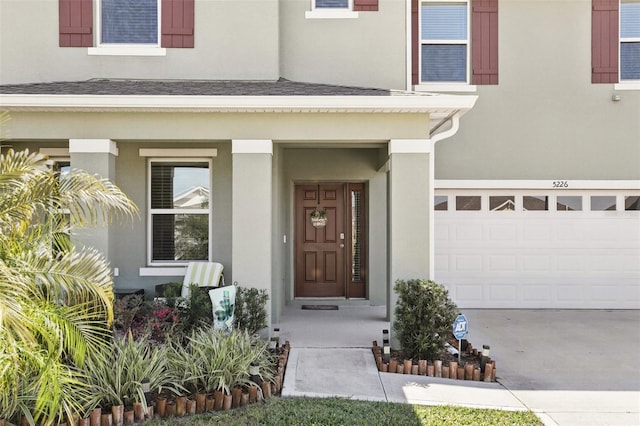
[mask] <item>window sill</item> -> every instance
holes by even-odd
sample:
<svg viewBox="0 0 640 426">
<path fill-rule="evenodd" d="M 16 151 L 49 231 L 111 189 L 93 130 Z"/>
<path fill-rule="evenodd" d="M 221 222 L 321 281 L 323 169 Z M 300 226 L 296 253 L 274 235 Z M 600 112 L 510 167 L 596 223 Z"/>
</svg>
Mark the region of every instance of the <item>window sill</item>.
<svg viewBox="0 0 640 426">
<path fill-rule="evenodd" d="M 101 56 L 166 56 L 166 49 L 158 47 L 90 47 L 88 50 L 88 55 Z"/>
<path fill-rule="evenodd" d="M 305 11 L 305 19 L 354 19 L 358 18 L 358 12 L 351 11 L 347 10 L 319 10 L 318 9 L 311 11 Z"/>
<path fill-rule="evenodd" d="M 630 82 L 625 82 L 619 83 L 614 85 L 614 90 L 624 91 L 633 90 L 640 90 L 640 81 L 628 81 Z"/>
<path fill-rule="evenodd" d="M 160 276 L 184 276 L 186 272 L 186 266 L 184 267 L 149 267 L 139 268 L 139 276 L 143 277 L 144 276 L 156 277 Z"/>
<path fill-rule="evenodd" d="M 414 85 L 414 91 L 421 92 L 476 92 L 477 90 L 476 85 L 471 85 L 464 83 L 430 83 L 426 84 Z"/>
</svg>

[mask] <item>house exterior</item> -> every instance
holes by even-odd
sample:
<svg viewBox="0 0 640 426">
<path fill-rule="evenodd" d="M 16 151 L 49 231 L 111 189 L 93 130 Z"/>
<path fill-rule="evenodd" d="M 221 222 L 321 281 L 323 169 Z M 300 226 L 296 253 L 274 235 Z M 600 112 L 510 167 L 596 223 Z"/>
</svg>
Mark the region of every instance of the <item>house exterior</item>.
<svg viewBox="0 0 640 426">
<path fill-rule="evenodd" d="M 318 300 L 387 305 L 391 317 L 396 298 L 392 284 L 398 279 L 431 278 L 446 285 L 460 308 L 640 308 L 640 0 L 252 0 L 238 1 L 178 0 L 102 0 L 0 0 L 0 108 L 11 114 L 4 145 L 46 153 L 55 165 L 86 169 L 114 181 L 139 205 L 142 216 L 131 223 L 108 225 L 74 237 L 103 251 L 113 266 L 116 290 L 144 288 L 151 295 L 156 284 L 182 280 L 187 260 L 211 260 L 224 264 L 226 282 L 267 289 L 271 299 L 271 321 L 277 321 L 284 305 Z M 309 215 L 315 209 L 327 212 L 327 226 L 314 228 Z"/>
</svg>

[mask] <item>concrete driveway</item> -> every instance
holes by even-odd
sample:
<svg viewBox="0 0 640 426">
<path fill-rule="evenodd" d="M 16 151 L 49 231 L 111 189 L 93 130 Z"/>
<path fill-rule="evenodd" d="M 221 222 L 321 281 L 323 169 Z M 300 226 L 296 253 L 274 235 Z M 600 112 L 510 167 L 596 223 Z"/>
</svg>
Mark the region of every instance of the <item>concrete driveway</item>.
<svg viewBox="0 0 640 426">
<path fill-rule="evenodd" d="M 420 376 L 400 376 L 376 371 L 374 366 L 355 375 L 366 378 L 368 392 L 361 396 L 366 399 L 378 399 L 430 404 L 473 405 L 474 401 L 484 401 L 481 406 L 499 406 L 508 409 L 527 408 L 537 413 L 546 425 L 568 426 L 573 425 L 640 425 L 640 311 L 574 310 L 463 310 L 469 321 L 469 340 L 476 348 L 486 344 L 491 347 L 491 357 L 496 360 L 499 385 L 470 389 Z M 372 340 L 381 341 L 381 330 L 388 327 L 384 307 L 342 307 L 337 311 L 306 311 L 294 306 L 288 306 L 279 324 L 283 338 L 288 339 L 296 350 L 294 359 L 287 368 L 288 395 L 345 395 L 345 383 L 358 383 L 357 378 L 349 378 L 347 373 L 342 374 L 344 381 L 334 391 L 319 379 L 324 375 L 322 369 L 314 372 L 308 365 L 329 365 L 322 358 L 339 350 L 345 359 L 366 357 Z M 407 390 L 407 377 L 414 377 L 426 391 L 418 398 L 411 398 Z"/>
<path fill-rule="evenodd" d="M 469 321 L 469 339 L 474 346 L 490 345 L 492 358 L 496 359 L 498 380 L 504 386 L 527 407 L 537 413 L 542 413 L 558 425 L 640 425 L 640 311 L 634 310 L 463 310 Z"/>
</svg>

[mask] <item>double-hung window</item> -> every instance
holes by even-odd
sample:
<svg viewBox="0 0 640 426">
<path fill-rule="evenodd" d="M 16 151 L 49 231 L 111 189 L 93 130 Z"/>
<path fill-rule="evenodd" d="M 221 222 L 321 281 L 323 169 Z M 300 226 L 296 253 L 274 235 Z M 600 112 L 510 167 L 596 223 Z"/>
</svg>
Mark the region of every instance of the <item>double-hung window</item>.
<svg viewBox="0 0 640 426">
<path fill-rule="evenodd" d="M 498 53 L 498 0 L 416 0 L 411 2 L 411 83 L 415 90 L 442 91 L 475 91 L 475 85 L 497 85 L 499 68 Z"/>
<path fill-rule="evenodd" d="M 622 0 L 620 6 L 620 81 L 640 81 L 640 0 Z"/>
<path fill-rule="evenodd" d="M 467 1 L 422 1 L 420 7 L 420 83 L 467 83 L 469 79 L 469 5 Z"/>
<path fill-rule="evenodd" d="M 153 47 L 160 44 L 159 24 L 160 10 L 160 0 L 99 0 L 99 45 L 123 45 Z"/>
<path fill-rule="evenodd" d="M 211 259 L 211 244 L 209 236 L 211 235 L 211 160 L 179 158 L 181 159 L 149 159 L 149 166 L 149 260 L 150 265 L 167 265 L 184 264 L 190 261 L 207 260 Z"/>
<path fill-rule="evenodd" d="M 352 0 L 313 0 L 314 9 L 323 9 L 344 10 L 351 10 L 352 6 L 351 7 Z"/>
<path fill-rule="evenodd" d="M 306 12 L 304 16 L 308 19 L 320 18 L 318 19 L 335 18 L 357 18 L 359 11 L 378 11 L 378 0 L 311 0 L 311 10 Z"/>
<path fill-rule="evenodd" d="M 156 56 L 165 54 L 164 48 L 194 48 L 194 41 L 195 0 L 59 0 L 59 47 L 89 47 L 89 55 L 129 55 Z"/>
</svg>

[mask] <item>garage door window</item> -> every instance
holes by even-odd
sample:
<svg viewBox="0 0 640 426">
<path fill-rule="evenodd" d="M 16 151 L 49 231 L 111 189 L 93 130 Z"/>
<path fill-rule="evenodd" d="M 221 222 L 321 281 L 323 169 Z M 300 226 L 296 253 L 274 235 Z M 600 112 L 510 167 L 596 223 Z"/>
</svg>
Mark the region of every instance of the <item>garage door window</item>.
<svg viewBox="0 0 640 426">
<path fill-rule="evenodd" d="M 591 211 L 616 211 L 616 196 L 591 196 Z"/>
<path fill-rule="evenodd" d="M 628 211 L 636 211 L 640 210 L 640 196 L 626 196 L 625 199 L 625 210 Z"/>
<path fill-rule="evenodd" d="M 515 196 L 490 196 L 489 201 L 490 211 L 515 211 Z"/>
<path fill-rule="evenodd" d="M 448 210 L 448 197 L 446 196 L 435 196 L 434 199 L 434 209 L 438 211 L 444 211 Z"/>
<path fill-rule="evenodd" d="M 545 211 L 549 210 L 549 196 L 534 196 L 525 195 L 523 198 L 523 211 Z"/>
<path fill-rule="evenodd" d="M 481 196 L 456 196 L 456 211 L 477 211 L 481 210 Z"/>
<path fill-rule="evenodd" d="M 557 196 L 557 211 L 582 211 L 582 197 L 578 196 Z"/>
</svg>

